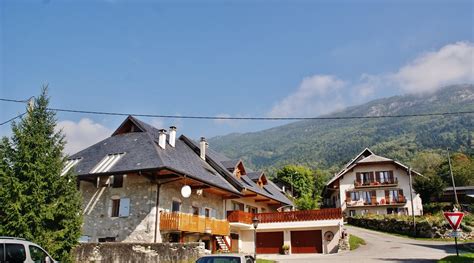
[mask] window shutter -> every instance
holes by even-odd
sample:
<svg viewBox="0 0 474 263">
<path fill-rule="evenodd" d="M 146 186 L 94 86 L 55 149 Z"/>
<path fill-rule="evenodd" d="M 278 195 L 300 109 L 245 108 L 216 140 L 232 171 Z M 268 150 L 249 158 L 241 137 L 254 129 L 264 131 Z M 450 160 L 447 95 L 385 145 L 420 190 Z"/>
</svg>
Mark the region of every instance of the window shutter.
<svg viewBox="0 0 474 263">
<path fill-rule="evenodd" d="M 370 172 L 369 174 L 370 182 L 374 182 L 375 181 L 374 172 Z"/>
<path fill-rule="evenodd" d="M 121 198 L 120 203 L 119 213 L 119 217 L 127 217 L 129 216 L 130 208 L 130 199 L 128 198 Z"/>
<path fill-rule="evenodd" d="M 360 184 L 361 182 L 361 173 L 356 173 L 356 182 Z"/>
<path fill-rule="evenodd" d="M 351 197 L 350 192 L 347 191 L 346 194 L 346 201 L 350 201 L 349 202 L 351 201 Z"/>
<path fill-rule="evenodd" d="M 374 189 L 372 192 L 371 190 L 371 195 L 372 197 L 376 197 L 376 192 Z"/>
<path fill-rule="evenodd" d="M 390 201 L 390 194 L 389 190 L 385 190 L 385 195 L 386 203 L 389 203 Z"/>
<path fill-rule="evenodd" d="M 404 200 L 403 194 L 403 190 L 401 189 L 398 190 L 399 200 L 402 201 Z"/>
<path fill-rule="evenodd" d="M 213 218 L 217 218 L 217 214 L 216 216 L 217 212 L 215 209 L 212 209 L 211 212 L 211 217 Z"/>
<path fill-rule="evenodd" d="M 393 171 L 389 171 L 389 179 L 392 184 L 394 181 Z"/>
</svg>

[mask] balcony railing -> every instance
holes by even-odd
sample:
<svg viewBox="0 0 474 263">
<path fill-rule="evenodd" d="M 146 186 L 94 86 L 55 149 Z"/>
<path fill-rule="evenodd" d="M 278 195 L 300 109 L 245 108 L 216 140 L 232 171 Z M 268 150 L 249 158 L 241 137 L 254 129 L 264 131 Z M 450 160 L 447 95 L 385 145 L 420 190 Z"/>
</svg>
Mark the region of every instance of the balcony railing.
<svg viewBox="0 0 474 263">
<path fill-rule="evenodd" d="M 386 187 L 384 186 L 390 187 L 397 186 L 398 184 L 398 178 L 395 178 L 390 180 L 382 182 L 378 181 L 367 181 L 362 183 L 355 180 L 354 179 L 354 184 L 355 188 L 367 188 Z"/>
<path fill-rule="evenodd" d="M 325 209 L 282 212 L 262 213 L 254 214 L 241 211 L 228 211 L 228 222 L 235 222 L 247 224 L 252 224 L 252 219 L 255 215 L 259 219 L 259 223 L 275 223 L 286 222 L 309 221 L 339 219 L 342 217 L 341 210 L 340 208 L 329 208 Z"/>
<path fill-rule="evenodd" d="M 160 230 L 171 231 L 180 231 L 202 233 L 207 233 L 215 235 L 229 235 L 230 231 L 230 226 L 228 220 L 221 220 L 194 215 L 190 214 L 180 213 L 163 213 L 163 211 L 160 215 Z"/>
<path fill-rule="evenodd" d="M 359 200 L 355 201 L 351 200 L 346 200 L 346 203 L 348 207 L 352 207 L 371 206 L 386 206 L 401 205 L 405 205 L 407 201 L 405 197 L 406 196 L 399 196 L 396 198 L 391 198 L 393 197 L 386 199 L 384 198 L 379 201 L 377 201 L 375 197 L 371 198 L 371 200 Z"/>
</svg>

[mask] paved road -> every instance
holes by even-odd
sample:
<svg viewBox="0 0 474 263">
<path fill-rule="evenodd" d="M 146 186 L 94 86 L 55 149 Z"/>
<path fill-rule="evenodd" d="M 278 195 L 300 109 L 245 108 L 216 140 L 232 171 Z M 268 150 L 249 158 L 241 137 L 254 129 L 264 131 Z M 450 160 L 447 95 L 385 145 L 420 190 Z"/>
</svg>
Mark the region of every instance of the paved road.
<svg viewBox="0 0 474 263">
<path fill-rule="evenodd" d="M 366 241 L 367 245 L 364 245 L 353 251 L 329 255 L 313 254 L 305 254 L 286 256 L 280 255 L 266 256 L 266 258 L 276 259 L 279 262 L 288 262 L 292 263 L 303 262 L 348 262 L 352 263 L 361 262 L 423 262 L 436 262 L 436 260 L 446 256 L 446 255 L 455 253 L 454 245 L 451 243 L 432 241 L 423 241 L 404 238 L 382 233 L 349 226 L 345 226 L 349 233 L 353 234 L 362 238 Z"/>
</svg>

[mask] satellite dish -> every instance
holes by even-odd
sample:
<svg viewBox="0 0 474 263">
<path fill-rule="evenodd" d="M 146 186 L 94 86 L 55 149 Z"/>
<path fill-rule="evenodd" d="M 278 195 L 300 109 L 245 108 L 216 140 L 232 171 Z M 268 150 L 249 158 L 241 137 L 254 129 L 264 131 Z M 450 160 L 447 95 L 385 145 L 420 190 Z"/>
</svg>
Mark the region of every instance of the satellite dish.
<svg viewBox="0 0 474 263">
<path fill-rule="evenodd" d="M 181 194 L 184 198 L 188 198 L 190 197 L 192 190 L 191 192 L 191 187 L 188 185 L 184 185 L 181 189 Z"/>
</svg>

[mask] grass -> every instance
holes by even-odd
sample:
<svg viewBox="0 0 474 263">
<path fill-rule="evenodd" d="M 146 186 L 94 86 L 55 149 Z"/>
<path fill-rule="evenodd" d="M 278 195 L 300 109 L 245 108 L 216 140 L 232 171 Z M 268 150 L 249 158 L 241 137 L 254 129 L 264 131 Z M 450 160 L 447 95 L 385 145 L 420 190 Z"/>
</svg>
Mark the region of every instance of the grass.
<svg viewBox="0 0 474 263">
<path fill-rule="evenodd" d="M 458 257 L 454 255 L 452 256 L 448 256 L 439 260 L 438 263 L 470 263 L 474 262 L 474 253 L 470 253 L 468 254 L 462 254 Z"/>
<path fill-rule="evenodd" d="M 354 235 L 350 235 L 349 238 L 350 250 L 352 250 L 357 249 L 360 245 L 364 245 L 367 243 L 363 239 Z"/>
<path fill-rule="evenodd" d="M 257 263 L 274 263 L 277 261 L 265 259 L 261 259 L 257 258 Z"/>
</svg>

